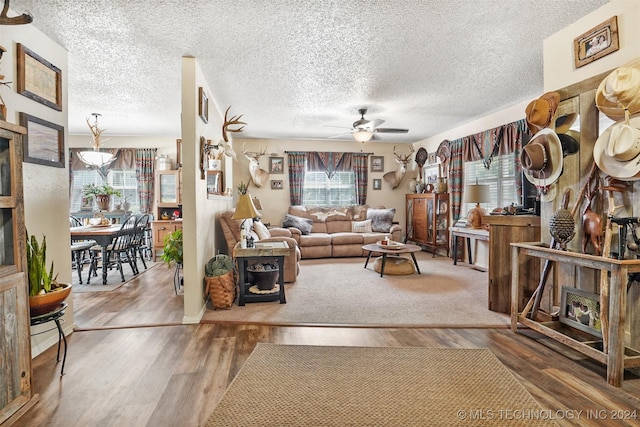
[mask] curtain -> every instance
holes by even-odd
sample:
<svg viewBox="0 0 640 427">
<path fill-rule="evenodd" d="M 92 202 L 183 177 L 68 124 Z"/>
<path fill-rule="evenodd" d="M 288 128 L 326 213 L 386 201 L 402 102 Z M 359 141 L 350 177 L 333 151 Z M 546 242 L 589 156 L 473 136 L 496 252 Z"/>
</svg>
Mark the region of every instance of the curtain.
<svg viewBox="0 0 640 427">
<path fill-rule="evenodd" d="M 157 149 L 137 149 L 135 152 L 136 175 L 138 188 L 138 193 L 140 201 L 140 209 L 141 213 L 152 213 L 154 182 L 154 163 Z"/>
<path fill-rule="evenodd" d="M 452 218 L 455 223 L 460 217 L 462 196 L 464 181 L 464 169 L 463 156 L 464 138 L 460 138 L 452 141 L 450 141 L 450 156 L 448 180 L 448 190 L 450 194 L 450 204 L 452 208 Z"/>
<path fill-rule="evenodd" d="M 366 204 L 368 183 L 368 161 L 369 153 L 351 153 L 352 161 L 352 169 L 354 173 L 356 181 L 356 200 L 357 204 L 362 205 Z"/>
<path fill-rule="evenodd" d="M 307 157 L 307 152 L 288 152 L 288 168 L 290 191 L 290 205 L 294 206 L 302 204 L 305 173 L 305 164 Z"/>
<path fill-rule="evenodd" d="M 329 152 L 307 152 L 307 167 L 309 171 L 322 171 L 326 173 L 330 180 L 337 171 L 347 171 L 352 170 L 352 158 L 351 153 Z"/>
</svg>

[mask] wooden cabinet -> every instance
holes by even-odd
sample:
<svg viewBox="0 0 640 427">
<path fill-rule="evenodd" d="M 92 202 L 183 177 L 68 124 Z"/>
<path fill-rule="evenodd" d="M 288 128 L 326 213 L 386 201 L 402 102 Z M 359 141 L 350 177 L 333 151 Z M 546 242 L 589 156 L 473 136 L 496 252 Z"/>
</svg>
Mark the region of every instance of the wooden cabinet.
<svg viewBox="0 0 640 427">
<path fill-rule="evenodd" d="M 153 244 L 152 253 L 154 262 L 156 259 L 156 250 L 162 250 L 164 246 L 164 240 L 165 236 L 177 230 L 182 229 L 182 220 L 160 220 L 151 222 Z"/>
<path fill-rule="evenodd" d="M 174 211 L 178 210 L 182 203 L 181 196 L 181 170 L 162 170 L 155 173 L 155 197 L 156 219 L 171 219 Z"/>
<path fill-rule="evenodd" d="M 449 256 L 449 234 L 448 230 L 449 206 L 449 193 L 424 193 L 422 194 L 406 194 L 406 224 L 407 232 L 405 240 L 413 242 L 417 244 L 425 246 L 433 252 L 434 256 L 438 248 L 443 248 Z"/>
<path fill-rule="evenodd" d="M 38 399 L 33 393 L 31 363 L 30 320 L 28 292 L 28 283 L 26 273 L 26 259 L 22 175 L 22 134 L 27 132 L 24 128 L 0 120 L 0 162 L 3 166 L 0 170 L 0 215 L 2 220 L 0 227 L 0 360 L 2 360 L 2 375 L 0 375 L 0 425 L 9 425 L 30 408 Z"/>
<path fill-rule="evenodd" d="M 489 266 L 488 289 L 488 308 L 493 311 L 510 314 L 511 306 L 511 284 L 512 276 L 510 243 L 535 242 L 540 241 L 540 217 L 536 216 L 521 215 L 489 215 L 482 217 L 482 223 L 489 226 Z M 537 288 L 539 275 L 530 273 L 539 271 L 539 261 L 533 257 L 524 261 L 526 265 L 521 266 L 519 281 L 523 287 L 523 295 L 518 304 L 519 308 L 523 308 L 525 302 Z"/>
</svg>

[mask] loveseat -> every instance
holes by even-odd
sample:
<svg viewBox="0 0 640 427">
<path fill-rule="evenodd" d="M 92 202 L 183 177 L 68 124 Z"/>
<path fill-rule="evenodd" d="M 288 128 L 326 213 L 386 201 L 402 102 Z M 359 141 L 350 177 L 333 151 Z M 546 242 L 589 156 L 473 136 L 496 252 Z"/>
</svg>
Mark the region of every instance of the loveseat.
<svg viewBox="0 0 640 427">
<path fill-rule="evenodd" d="M 284 259 L 284 283 L 294 283 L 300 271 L 299 260 L 302 258 L 296 240 L 292 238 L 292 234 L 290 230 L 282 228 L 277 228 L 267 229 L 263 224 L 258 222 L 254 223 L 251 219 L 245 221 L 245 227 L 249 231 L 248 236 L 253 238 L 254 240 L 266 243 L 271 242 L 284 241 L 288 244 L 290 252 Z M 231 255 L 236 244 L 240 239 L 241 221 L 231 219 L 235 211 L 226 211 L 220 215 L 220 223 L 228 248 L 228 254 Z"/>
<path fill-rule="evenodd" d="M 402 228 L 392 220 L 395 214 L 395 208 L 373 207 L 366 205 L 354 205 L 352 206 L 290 206 L 283 222 L 283 226 L 291 231 L 291 235 L 296 241 L 301 253 L 302 259 L 315 258 L 348 257 L 364 256 L 368 253 L 362 250 L 363 245 L 377 242 L 386 238 L 396 241 L 402 241 Z"/>
</svg>

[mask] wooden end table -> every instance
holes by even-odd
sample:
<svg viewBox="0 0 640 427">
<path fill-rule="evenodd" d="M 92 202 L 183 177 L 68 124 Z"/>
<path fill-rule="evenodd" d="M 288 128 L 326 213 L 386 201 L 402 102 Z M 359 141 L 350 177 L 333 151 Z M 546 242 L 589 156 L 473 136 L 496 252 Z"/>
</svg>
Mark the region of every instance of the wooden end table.
<svg viewBox="0 0 640 427">
<path fill-rule="evenodd" d="M 289 245 L 285 242 L 275 242 L 263 243 L 257 242 L 253 248 L 241 248 L 238 242 L 233 250 L 233 258 L 238 262 L 239 290 L 238 306 L 244 306 L 246 302 L 256 302 L 279 301 L 281 305 L 286 303 L 284 280 L 284 257 L 290 255 Z M 269 258 L 278 260 L 279 274 L 278 280 L 279 288 L 277 292 L 258 294 L 250 292 L 251 284 L 246 282 L 247 263 L 251 260 L 265 261 Z"/>
<path fill-rule="evenodd" d="M 403 248 L 397 249 L 386 249 L 379 245 L 374 243 L 361 246 L 363 250 L 368 251 L 368 255 L 365 263 L 364 268 L 366 268 L 373 252 L 382 253 L 382 263 L 380 271 L 380 277 L 383 277 L 388 253 L 389 254 L 398 256 L 402 254 L 409 253 L 413 260 L 414 265 L 418 274 L 420 274 L 420 270 L 414 253 L 422 250 L 421 246 L 410 244 L 404 244 Z"/>
</svg>

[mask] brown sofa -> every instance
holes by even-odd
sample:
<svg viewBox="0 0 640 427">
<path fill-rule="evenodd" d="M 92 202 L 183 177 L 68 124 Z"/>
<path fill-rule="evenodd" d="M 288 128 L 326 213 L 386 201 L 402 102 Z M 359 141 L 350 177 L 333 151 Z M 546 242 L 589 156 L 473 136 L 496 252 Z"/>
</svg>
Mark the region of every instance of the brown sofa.
<svg viewBox="0 0 640 427">
<path fill-rule="evenodd" d="M 284 283 L 294 283 L 300 271 L 299 261 L 301 258 L 301 254 L 297 244 L 296 240 L 292 238 L 292 234 L 290 230 L 282 228 L 274 228 L 267 230 L 271 236 L 259 240 L 257 234 L 249 233 L 253 238 L 262 242 L 286 241 L 290 249 L 290 255 L 284 258 L 285 262 L 284 269 Z M 240 226 L 242 221 L 230 219 L 233 215 L 234 211 L 226 211 L 220 215 L 220 223 L 228 248 L 228 254 L 232 256 L 232 251 L 236 244 L 240 239 Z M 250 228 L 250 224 L 246 224 L 247 228 Z"/>
<path fill-rule="evenodd" d="M 356 205 L 352 206 L 290 206 L 282 226 L 286 226 L 292 221 L 288 221 L 292 216 L 296 219 L 301 218 L 310 221 L 311 229 L 308 234 L 304 234 L 298 227 L 287 226 L 300 249 L 302 259 L 315 258 L 348 257 L 364 256 L 368 253 L 362 250 L 363 245 L 377 242 L 387 237 L 395 241 L 402 241 L 403 235 L 401 226 L 390 221 L 388 225 L 388 231 L 374 231 L 354 232 L 354 223 L 361 223 L 367 219 L 368 212 L 373 213 L 386 209 L 382 207 L 370 207 L 366 205 Z"/>
</svg>

